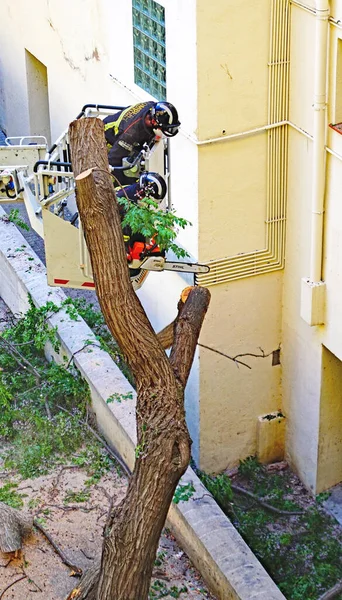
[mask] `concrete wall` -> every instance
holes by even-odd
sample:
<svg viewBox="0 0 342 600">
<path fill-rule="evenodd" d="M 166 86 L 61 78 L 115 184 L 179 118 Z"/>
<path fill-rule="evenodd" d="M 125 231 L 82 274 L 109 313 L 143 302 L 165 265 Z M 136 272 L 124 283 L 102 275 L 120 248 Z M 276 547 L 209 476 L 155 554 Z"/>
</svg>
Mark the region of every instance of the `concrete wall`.
<svg viewBox="0 0 342 600">
<path fill-rule="evenodd" d="M 324 325 L 312 328 L 300 318 L 300 289 L 302 277 L 308 277 L 310 271 L 312 170 L 312 140 L 308 137 L 313 135 L 313 98 L 314 70 L 315 16 L 292 4 L 291 38 L 290 122 L 300 127 L 303 133 L 290 129 L 289 140 L 288 214 L 283 301 L 283 379 L 283 402 L 287 420 L 287 456 L 307 486 L 317 493 L 341 481 L 341 448 L 342 426 L 340 416 L 341 397 L 339 384 L 342 354 L 341 329 L 341 285 L 342 265 L 340 253 L 342 228 L 340 201 L 340 192 L 342 181 L 342 164 L 340 159 L 327 152 L 324 227 L 323 279 L 326 283 L 326 307 Z M 342 30 L 331 24 L 329 28 L 328 111 L 328 123 L 335 123 L 339 118 L 341 51 Z M 327 147 L 342 157 L 342 136 L 328 128 L 327 137 Z M 331 2 L 331 13 L 336 21 L 342 17 L 342 2 Z"/>
<path fill-rule="evenodd" d="M 340 389 L 331 382 L 337 381 L 342 357 L 342 266 L 342 218 L 339 198 L 342 184 L 342 136 L 328 128 L 327 145 L 336 155 L 327 154 L 323 274 L 327 288 L 325 326 L 312 328 L 300 318 L 300 279 L 309 275 L 311 222 L 313 103 L 315 28 L 315 0 L 307 0 L 308 11 L 291 2 L 291 29 L 289 107 L 289 121 L 301 130 L 288 126 L 288 153 L 287 204 L 286 269 L 211 286 L 212 301 L 199 342 L 227 355 L 275 351 L 281 343 L 281 366 L 272 367 L 272 358 L 245 357 L 252 369 L 237 365 L 223 356 L 199 347 L 187 390 L 187 411 L 195 458 L 203 469 L 216 472 L 256 452 L 257 417 L 281 408 L 287 416 L 287 457 L 308 487 L 317 492 L 339 481 L 339 430 L 330 428 L 329 413 L 340 415 Z M 271 8 L 270 0 L 215 1 L 215 6 L 203 0 L 160 0 L 166 14 L 167 96 L 177 107 L 183 127 L 179 135 L 170 141 L 171 175 L 170 185 L 172 205 L 193 224 L 179 234 L 179 241 L 194 259 L 213 261 L 265 249 L 266 240 L 267 200 L 273 197 L 269 179 L 270 133 L 263 132 L 227 141 L 229 135 L 265 126 L 269 119 L 269 63 Z M 3 0 L 0 63 L 0 123 L 10 135 L 29 135 L 31 128 L 25 52 L 45 68 L 52 141 L 66 128 L 85 102 L 127 104 L 151 98 L 134 83 L 131 3 L 120 0 L 62 0 L 57 4 L 42 0 L 32 3 Z M 150 274 L 139 295 L 157 331 L 174 318 L 179 293 L 190 280 L 172 273 Z M 329 46 L 328 123 L 341 119 L 342 29 L 330 24 Z M 335 20 L 342 19 L 342 0 L 331 0 L 331 13 Z M 329 456 L 334 463 L 325 476 Z M 223 138 L 219 143 L 210 143 L 210 138 Z"/>
<path fill-rule="evenodd" d="M 106 99 L 111 102 L 111 84 L 108 74 L 108 58 L 102 44 L 101 25 L 104 15 L 101 10 L 101 3 L 94 0 L 76 0 L 70 3 L 65 0 L 57 3 L 50 3 L 45 0 L 30 3 L 20 0 L 15 5 L 8 0 L 3 0 L 2 5 L 2 17 L 3 33 L 1 41 L 1 86 L 3 93 L 5 111 L 4 122 L 8 135 L 26 135 L 31 133 L 28 110 L 28 86 L 26 78 L 25 49 L 46 66 L 47 70 L 51 132 L 53 139 L 57 138 L 79 111 L 84 103 Z"/>
<path fill-rule="evenodd" d="M 193 225 L 179 234 L 179 241 L 194 259 L 209 260 L 264 248 L 267 186 L 267 133 L 237 141 L 201 147 L 199 141 L 266 125 L 268 113 L 268 68 L 270 9 L 269 0 L 254 3 L 244 0 L 239 3 L 221 0 L 213 7 L 202 0 L 159 0 L 166 10 L 167 98 L 177 106 L 183 130 L 170 144 L 171 177 L 170 186 L 172 203 L 178 214 L 190 220 Z M 3 94 L 6 128 L 9 135 L 29 133 L 30 128 L 25 63 L 25 50 L 46 66 L 52 141 L 65 129 L 85 102 L 127 104 L 151 97 L 134 84 L 131 3 L 118 0 L 77 0 L 71 4 L 63 0 L 57 5 L 41 0 L 32 6 L 22 0 L 18 0 L 15 11 L 8 0 L 2 18 L 5 34 L 1 42 Z M 280 367 L 271 367 L 271 359 L 253 359 L 252 370 L 235 365 L 217 354 L 201 349 L 196 355 L 186 394 L 187 413 L 195 457 L 204 469 L 217 471 L 255 451 L 257 417 L 280 407 Z M 231 355 L 241 352 L 258 353 L 261 346 L 267 353 L 279 347 L 280 339 L 281 274 L 271 274 L 212 287 L 212 302 L 202 336 L 203 343 Z M 180 290 L 192 280 L 165 273 L 150 275 L 139 295 L 157 331 L 174 318 Z"/>
<path fill-rule="evenodd" d="M 199 0 L 197 18 L 198 44 L 198 131 L 200 140 L 222 137 L 222 142 L 199 146 L 199 260 L 208 261 L 263 249 L 266 245 L 266 232 L 265 228 L 267 195 L 268 143 L 266 132 L 240 139 L 224 140 L 225 136 L 264 126 L 268 121 L 268 69 L 270 38 L 270 3 L 266 0 L 257 3 L 244 0 L 238 3 L 226 0 L 215 3 L 215 11 L 207 2 Z M 200 347 L 200 450 L 198 458 L 201 468 L 212 472 L 237 464 L 239 460 L 256 452 L 256 426 L 258 416 L 281 407 L 280 379 L 281 367 L 272 367 L 271 357 L 266 359 L 246 358 L 252 369 L 237 365 L 222 356 Z M 278 348 L 280 342 L 282 273 L 273 273 L 215 285 L 210 288 L 212 299 L 201 336 L 201 343 L 231 356 L 241 353 L 260 353 L 260 347 L 267 353 Z"/>
</svg>

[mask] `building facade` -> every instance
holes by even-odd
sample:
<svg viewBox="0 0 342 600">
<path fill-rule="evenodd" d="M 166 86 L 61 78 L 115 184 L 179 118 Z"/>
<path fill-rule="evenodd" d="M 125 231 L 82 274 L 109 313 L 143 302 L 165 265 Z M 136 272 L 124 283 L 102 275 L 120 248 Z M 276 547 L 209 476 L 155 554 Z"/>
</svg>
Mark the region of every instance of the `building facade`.
<svg viewBox="0 0 342 600">
<path fill-rule="evenodd" d="M 342 480 L 342 352 L 341 255 L 342 217 L 339 198 L 342 175 L 342 138 L 337 125 L 342 117 L 342 0 L 258 0 L 217 0 L 213 5 L 201 0 L 93 0 L 18 2 L 2 1 L 3 34 L 0 44 L 0 124 L 9 136 L 43 134 L 53 142 L 86 103 L 126 105 L 151 98 L 166 98 L 177 107 L 183 128 L 170 143 L 170 199 L 178 214 L 193 224 L 179 234 L 179 242 L 194 259 L 210 264 L 210 274 L 198 278 L 198 283 L 209 286 L 212 296 L 186 393 L 187 414 L 196 464 L 208 472 L 218 472 L 259 451 L 265 434 L 258 432 L 259 418 L 279 411 L 286 416 L 285 454 L 306 485 L 316 494 Z M 180 291 L 190 281 L 174 273 L 151 273 L 139 294 L 156 331 L 174 319 Z"/>
</svg>

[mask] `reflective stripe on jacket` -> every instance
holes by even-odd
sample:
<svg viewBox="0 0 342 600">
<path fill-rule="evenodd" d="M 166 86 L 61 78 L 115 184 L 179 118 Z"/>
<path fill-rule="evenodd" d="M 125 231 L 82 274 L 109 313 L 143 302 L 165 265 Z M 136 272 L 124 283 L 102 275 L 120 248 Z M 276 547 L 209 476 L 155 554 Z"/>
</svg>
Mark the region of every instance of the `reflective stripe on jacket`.
<svg viewBox="0 0 342 600">
<path fill-rule="evenodd" d="M 105 135 L 109 151 L 108 155 L 109 161 L 112 166 L 121 166 L 122 162 L 122 158 L 129 156 L 140 150 L 145 142 L 149 143 L 153 140 L 154 136 L 153 128 L 149 127 L 145 124 L 145 119 L 148 112 L 155 103 L 150 101 L 136 104 L 128 107 L 119 112 L 109 116 L 103 120 L 105 128 Z"/>
</svg>

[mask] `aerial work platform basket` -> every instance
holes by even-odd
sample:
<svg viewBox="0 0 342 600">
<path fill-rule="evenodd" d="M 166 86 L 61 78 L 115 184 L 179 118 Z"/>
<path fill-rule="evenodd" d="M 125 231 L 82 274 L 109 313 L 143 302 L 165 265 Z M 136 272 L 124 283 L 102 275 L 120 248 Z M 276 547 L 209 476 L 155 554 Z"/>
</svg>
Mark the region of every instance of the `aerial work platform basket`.
<svg viewBox="0 0 342 600">
<path fill-rule="evenodd" d="M 6 146 L 0 146 L 0 203 L 11 203 L 24 202 L 31 226 L 44 241 L 46 257 L 47 277 L 48 285 L 84 289 L 95 289 L 89 254 L 78 215 L 75 197 L 75 181 L 72 169 L 68 132 L 66 130 L 48 150 L 46 138 L 39 136 L 6 138 Z M 147 257 L 135 264 L 131 279 L 134 289 L 139 289 L 151 270 L 161 271 L 165 269 L 192 272 L 207 272 L 209 267 L 186 263 L 167 263 L 163 257 Z M 162 171 L 167 180 L 169 174 L 168 167 L 167 140 L 162 140 L 161 144 L 143 148 L 128 166 L 138 166 L 140 170 Z M 84 106 L 77 118 L 85 116 L 101 117 L 112 114 L 125 107 L 89 104 Z M 168 209 L 168 197 L 165 198 L 163 208 Z M 118 169 L 128 170 L 127 163 Z"/>
</svg>

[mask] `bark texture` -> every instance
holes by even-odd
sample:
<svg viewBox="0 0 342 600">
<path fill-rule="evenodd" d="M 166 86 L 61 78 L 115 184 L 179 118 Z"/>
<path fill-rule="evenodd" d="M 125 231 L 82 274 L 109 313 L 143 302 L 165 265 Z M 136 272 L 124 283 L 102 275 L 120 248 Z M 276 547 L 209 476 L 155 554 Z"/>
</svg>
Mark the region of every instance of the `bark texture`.
<svg viewBox="0 0 342 600">
<path fill-rule="evenodd" d="M 188 298 L 179 311 L 174 327 L 174 343 L 169 361 L 130 283 L 118 207 L 108 167 L 108 161 L 102 120 L 86 118 L 71 123 L 69 131 L 73 167 L 76 183 L 78 209 L 91 260 L 98 299 L 108 327 L 120 346 L 135 378 L 137 389 L 137 437 L 136 462 L 125 499 L 111 511 L 105 529 L 100 574 L 82 581 L 68 598 L 94 600 L 147 600 L 154 561 L 160 536 L 177 483 L 189 464 L 191 442 L 185 421 L 184 402 L 184 389 L 192 363 L 198 337 L 210 297 L 208 289 L 198 287 L 191 290 Z"/>
<path fill-rule="evenodd" d="M 30 516 L 11 507 L 0 501 L 0 550 L 5 553 L 10 552 L 14 552 L 21 549 L 23 541 L 31 534 L 33 525 L 33 520 Z"/>
</svg>

